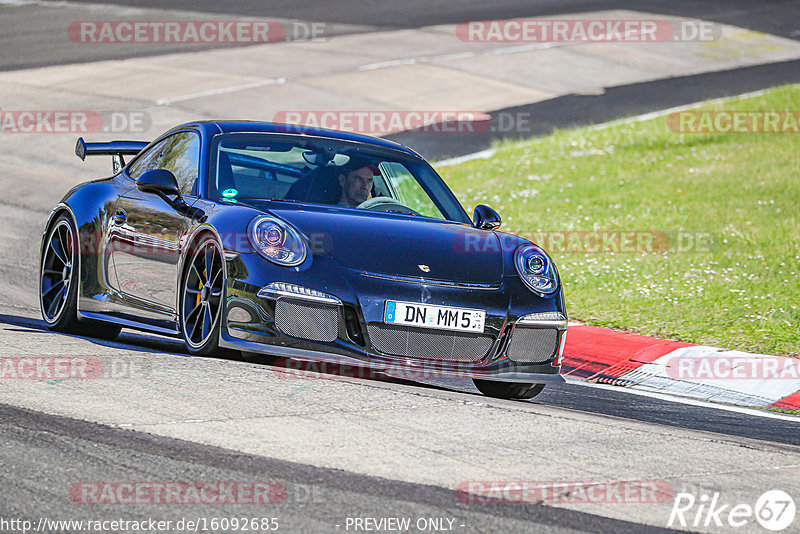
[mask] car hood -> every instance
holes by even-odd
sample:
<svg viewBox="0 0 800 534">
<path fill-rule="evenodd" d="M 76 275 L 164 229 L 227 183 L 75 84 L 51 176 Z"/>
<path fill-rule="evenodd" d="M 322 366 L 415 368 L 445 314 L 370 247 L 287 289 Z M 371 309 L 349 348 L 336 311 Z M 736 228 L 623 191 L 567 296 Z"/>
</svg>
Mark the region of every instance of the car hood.
<svg viewBox="0 0 800 534">
<path fill-rule="evenodd" d="M 287 221 L 307 237 L 315 254 L 327 253 L 344 266 L 353 270 L 371 273 L 475 284 L 499 284 L 503 276 L 503 257 L 500 240 L 494 232 L 476 229 L 464 224 L 390 213 L 355 210 L 334 207 L 310 208 L 306 205 L 292 205 L 288 207 L 276 207 L 274 202 L 263 210 Z"/>
</svg>

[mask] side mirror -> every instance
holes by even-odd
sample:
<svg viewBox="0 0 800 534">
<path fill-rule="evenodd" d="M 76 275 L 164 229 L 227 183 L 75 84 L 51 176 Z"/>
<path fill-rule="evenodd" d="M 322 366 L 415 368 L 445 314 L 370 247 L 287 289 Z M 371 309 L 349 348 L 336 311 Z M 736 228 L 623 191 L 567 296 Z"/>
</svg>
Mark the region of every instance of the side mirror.
<svg viewBox="0 0 800 534">
<path fill-rule="evenodd" d="M 179 186 L 175 176 L 171 171 L 164 169 L 155 169 L 144 172 L 135 182 L 140 191 L 155 193 L 161 195 L 173 195 L 180 196 Z"/>
<path fill-rule="evenodd" d="M 501 219 L 498 213 L 491 208 L 485 205 L 479 205 L 475 207 L 473 218 L 475 227 L 479 229 L 492 230 L 497 229 L 501 224 Z"/>
<path fill-rule="evenodd" d="M 145 172 L 136 180 L 136 184 L 139 190 L 156 194 L 176 210 L 184 215 L 189 217 L 193 220 L 205 220 L 205 213 L 201 209 L 188 205 L 182 197 L 176 177 L 171 171 L 164 169 L 154 169 Z M 176 196 L 170 200 L 169 196 Z"/>
</svg>

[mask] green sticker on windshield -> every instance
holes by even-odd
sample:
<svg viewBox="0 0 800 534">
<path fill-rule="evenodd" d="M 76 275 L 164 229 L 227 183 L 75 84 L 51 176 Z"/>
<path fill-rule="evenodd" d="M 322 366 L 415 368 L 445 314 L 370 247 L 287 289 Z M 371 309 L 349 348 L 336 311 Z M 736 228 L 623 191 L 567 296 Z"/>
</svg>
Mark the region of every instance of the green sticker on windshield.
<svg viewBox="0 0 800 534">
<path fill-rule="evenodd" d="M 225 190 L 221 193 L 223 197 L 228 198 L 232 198 L 237 196 L 238 194 L 238 190 L 231 188 Z"/>
</svg>

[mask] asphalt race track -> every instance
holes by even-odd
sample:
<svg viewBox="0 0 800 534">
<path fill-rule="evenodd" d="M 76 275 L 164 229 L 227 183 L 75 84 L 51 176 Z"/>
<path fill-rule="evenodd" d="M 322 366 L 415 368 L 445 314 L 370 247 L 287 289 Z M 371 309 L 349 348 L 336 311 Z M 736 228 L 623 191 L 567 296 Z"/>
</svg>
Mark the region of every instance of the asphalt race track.
<svg viewBox="0 0 800 534">
<path fill-rule="evenodd" d="M 168 7 L 175 10 L 222 15 L 226 18 L 238 16 L 323 22 L 329 24 L 331 35 L 402 28 L 416 28 L 439 24 L 452 24 L 467 20 L 501 19 L 523 17 L 560 15 L 609 9 L 628 9 L 697 18 L 734 25 L 766 33 L 792 38 L 800 37 L 799 8 L 792 0 L 761 1 L 756 4 L 747 0 L 683 2 L 672 2 L 661 0 L 624 1 L 558 0 L 501 0 L 490 2 L 467 0 L 456 2 L 414 0 L 392 3 L 384 3 L 367 0 L 345 0 L 337 3 L 334 10 L 329 4 L 312 0 L 286 0 L 278 1 L 240 0 L 226 2 L 181 0 L 169 2 Z M 1 35 L 14 39 L 4 43 L 0 55 L 0 69 L 27 67 L 136 56 L 175 50 L 148 46 L 127 45 L 122 51 L 118 47 L 80 49 L 63 45 L 61 37 L 61 15 L 52 10 L 48 13 L 45 2 L 33 2 L 12 17 L 5 17 L 0 23 Z M 165 8 L 164 3 L 156 0 L 115 0 L 99 3 L 78 0 L 74 5 L 121 6 L 133 8 Z M 95 7 L 94 13 L 115 14 L 119 9 Z M 104 20 L 100 15 L 90 20 Z M 36 22 L 22 27 L 22 22 Z"/>
<path fill-rule="evenodd" d="M 253 515 L 249 506 L 150 506 L 119 510 L 119 506 L 75 504 L 67 496 L 75 483 L 99 481 L 252 480 L 276 482 L 286 486 L 287 500 L 259 513 L 278 517 L 288 531 L 334 531 L 350 517 L 451 517 L 467 532 L 532 530 L 536 531 L 641 532 L 644 517 L 649 531 L 662 531 L 657 524 L 669 507 L 661 503 L 652 509 L 628 511 L 629 504 L 555 506 L 459 502 L 453 489 L 461 480 L 486 479 L 486 461 L 499 480 L 581 480 L 585 479 L 666 480 L 676 488 L 705 488 L 743 497 L 764 487 L 793 487 L 797 473 L 798 423 L 676 403 L 575 384 L 552 387 L 531 403 L 485 399 L 464 384 L 351 378 L 232 360 L 189 358 L 174 341 L 129 332 L 113 343 L 48 333 L 37 319 L 6 315 L 2 317 L 2 344 L 17 345 L 16 354 L 96 354 L 108 365 L 125 367 L 121 376 L 99 380 L 16 383 L 4 389 L 1 401 L 3 482 L 0 486 L 3 517 L 82 519 L 118 517 L 136 521 L 149 517 L 175 521 L 187 516 Z M 513 456 L 513 463 L 486 459 L 486 451 Z M 509 434 L 526 443 L 507 444 Z"/>
<path fill-rule="evenodd" d="M 207 358 L 190 357 L 178 341 L 125 330 L 115 342 L 50 333 L 39 316 L 37 294 L 38 243 L 49 211 L 73 184 L 108 173 L 107 160 L 81 163 L 71 154 L 75 135 L 0 136 L 0 340 L 1 356 L 94 357 L 116 372 L 97 380 L 0 380 L 0 532 L 22 532 L 1 522 L 8 519 L 41 520 L 193 520 L 226 517 L 277 518 L 280 532 L 365 532 L 363 519 L 410 518 L 413 532 L 667 532 L 672 497 L 651 503 L 590 502 L 464 503 L 456 489 L 468 481 L 658 481 L 669 488 L 729 504 L 754 504 L 765 491 L 778 489 L 800 496 L 800 418 L 629 393 L 618 389 L 574 382 L 548 387 L 532 401 L 507 401 L 484 398 L 468 381 L 434 379 L 411 381 L 318 367 L 298 371 L 296 364 L 244 361 L 236 355 Z M 128 18 L 151 21 L 166 16 L 162 3 L 151 0 L 123 0 L 93 3 L 0 2 L 0 109 L 145 109 L 154 123 L 145 138 L 190 117 L 219 114 L 243 104 L 221 91 L 214 101 L 187 99 L 185 106 L 158 103 L 160 84 L 118 99 L 78 85 L 82 77 L 137 62 L 154 62 L 169 82 L 171 54 L 187 54 L 248 53 L 245 47 L 139 45 L 96 47 L 64 43 L 64 20 Z M 572 1 L 476 1 L 338 2 L 237 0 L 224 2 L 172 1 L 170 7 L 180 19 L 255 17 L 325 22 L 336 40 L 386 31 L 414 32 L 421 28 L 467 20 L 568 14 L 627 9 L 708 20 L 773 35 L 787 42 L 800 39 L 800 3 L 789 1 L 610 2 Z M 615 85 L 598 94 L 560 94 L 551 98 L 486 108 L 489 114 L 524 111 L 540 118 L 532 135 L 575 124 L 593 123 L 800 80 L 800 62 L 792 59 Z M 93 504 L 75 500 L 74 485 L 126 481 L 145 483 L 216 481 L 267 482 L 284 486 L 285 496 L 275 504 Z M 392 135 L 434 159 L 485 149 L 498 135 L 465 137 Z M 691 523 L 679 530 L 710 532 L 767 532 L 753 519 L 743 528 Z M 299 59 L 279 68 L 306 68 Z M 782 532 L 800 532 L 799 519 Z M 120 83 L 145 88 L 150 80 Z M 46 532 L 79 532 L 51 527 Z"/>
</svg>

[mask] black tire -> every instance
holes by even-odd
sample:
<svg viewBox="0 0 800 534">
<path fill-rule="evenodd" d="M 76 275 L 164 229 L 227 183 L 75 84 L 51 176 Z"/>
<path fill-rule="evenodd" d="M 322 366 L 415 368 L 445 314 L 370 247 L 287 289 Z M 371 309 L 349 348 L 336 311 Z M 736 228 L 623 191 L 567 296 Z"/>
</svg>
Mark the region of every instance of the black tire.
<svg viewBox="0 0 800 534">
<path fill-rule="evenodd" d="M 79 272 L 77 272 L 79 263 L 77 240 L 77 232 L 71 218 L 66 215 L 61 215 L 49 227 L 41 257 L 39 275 L 40 280 L 39 289 L 40 308 L 44 321 L 49 329 L 58 332 L 95 337 L 110 340 L 116 339 L 122 328 L 111 324 L 95 322 L 80 323 L 77 316 L 77 305 Z"/>
<path fill-rule="evenodd" d="M 84 335 L 110 341 L 116 340 L 121 331 L 122 327 L 106 323 L 95 322 L 88 324 L 81 323 L 81 327 L 85 333 Z"/>
<path fill-rule="evenodd" d="M 531 399 L 538 395 L 544 388 L 546 384 L 511 383 L 478 379 L 473 379 L 474 384 L 481 393 L 489 397 L 505 399 Z"/>
<path fill-rule="evenodd" d="M 219 337 L 224 299 L 224 274 L 225 264 L 221 247 L 210 234 L 206 234 L 197 241 L 189 252 L 181 280 L 180 311 L 180 325 L 185 344 L 191 354 L 200 356 L 221 355 L 223 351 L 219 347 Z"/>
</svg>

